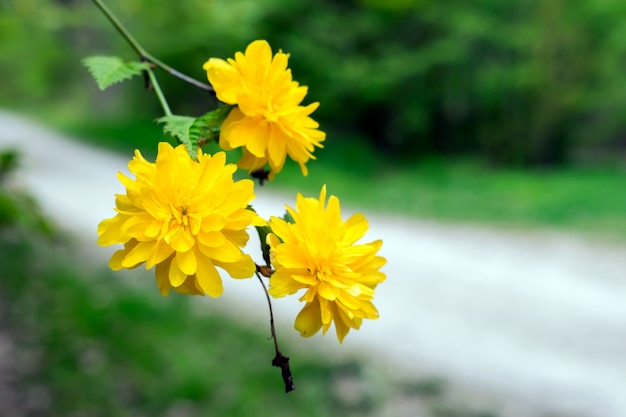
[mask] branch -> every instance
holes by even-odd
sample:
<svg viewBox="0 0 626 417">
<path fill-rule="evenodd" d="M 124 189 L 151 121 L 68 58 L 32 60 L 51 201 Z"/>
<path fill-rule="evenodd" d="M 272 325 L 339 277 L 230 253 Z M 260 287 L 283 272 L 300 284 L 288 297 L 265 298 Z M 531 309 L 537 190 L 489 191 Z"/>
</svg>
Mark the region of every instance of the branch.
<svg viewBox="0 0 626 417">
<path fill-rule="evenodd" d="M 255 272 L 258 279 L 261 284 L 266 296 L 268 303 L 270 315 L 271 338 L 273 339 L 275 348 L 275 356 L 272 361 L 272 366 L 279 367 L 281 370 L 281 374 L 285 387 L 285 392 L 287 393 L 296 389 L 292 374 L 289 365 L 289 357 L 284 356 L 279 349 L 275 330 L 272 306 L 269 294 L 259 272 Z"/>
<path fill-rule="evenodd" d="M 174 76 L 200 89 L 215 95 L 215 92 L 212 86 L 195 79 L 176 70 L 149 54 L 136 40 L 105 4 L 100 0 L 92 0 L 95 5 L 99 8 L 115 28 L 137 53 L 141 59 L 154 64 Z"/>
</svg>

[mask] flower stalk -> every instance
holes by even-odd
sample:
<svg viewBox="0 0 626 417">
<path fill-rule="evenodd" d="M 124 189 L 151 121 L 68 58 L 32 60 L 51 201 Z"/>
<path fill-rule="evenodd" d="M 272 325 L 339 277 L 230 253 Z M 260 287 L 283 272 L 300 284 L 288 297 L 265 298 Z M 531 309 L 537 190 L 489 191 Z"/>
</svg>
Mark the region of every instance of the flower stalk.
<svg viewBox="0 0 626 417">
<path fill-rule="evenodd" d="M 148 88 L 154 89 L 156 95 L 166 116 L 172 116 L 173 114 L 159 84 L 155 74 L 153 73 L 152 66 L 146 70 L 147 75 L 149 80 Z"/>
</svg>

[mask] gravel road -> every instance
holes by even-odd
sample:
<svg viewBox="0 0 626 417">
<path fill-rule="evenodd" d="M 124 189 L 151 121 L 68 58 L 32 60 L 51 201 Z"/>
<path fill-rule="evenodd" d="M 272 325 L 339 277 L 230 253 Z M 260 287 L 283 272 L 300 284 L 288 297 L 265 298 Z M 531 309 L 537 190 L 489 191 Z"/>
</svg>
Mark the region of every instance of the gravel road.
<svg viewBox="0 0 626 417">
<path fill-rule="evenodd" d="M 302 339 L 303 346 L 311 342 L 315 349 L 364 353 L 399 374 L 430 373 L 449 379 L 455 385 L 494 399 L 502 415 L 508 417 L 550 415 L 576 417 L 626 417 L 626 247 L 567 234 L 548 232 L 511 232 L 475 226 L 451 225 L 380 215 L 368 215 L 371 227 L 367 238 L 384 238 L 383 254 L 389 260 L 385 270 L 389 279 L 379 287 L 376 303 L 381 313 L 380 320 L 365 323 L 360 331 L 351 333 L 340 348 L 333 337 Z M 0 149 L 10 147 L 22 150 L 24 158 L 18 179 L 36 198 L 49 216 L 83 242 L 84 249 L 106 258 L 111 252 L 110 248 L 97 248 L 95 231 L 98 221 L 113 214 L 114 193 L 123 191 L 114 174 L 126 170 L 127 158 L 89 147 L 64 137 L 15 114 L 0 111 Z M 253 313 L 266 308 L 258 288 L 247 281 L 228 280 L 224 297 L 211 301 L 226 308 L 234 302 Z M 263 215 L 282 214 L 284 203 L 293 204 L 294 196 L 269 195 L 261 189 L 254 206 Z M 285 317 L 284 331 L 291 332 L 291 322 L 300 306 L 288 300 L 277 300 L 275 308 L 278 318 Z"/>
</svg>

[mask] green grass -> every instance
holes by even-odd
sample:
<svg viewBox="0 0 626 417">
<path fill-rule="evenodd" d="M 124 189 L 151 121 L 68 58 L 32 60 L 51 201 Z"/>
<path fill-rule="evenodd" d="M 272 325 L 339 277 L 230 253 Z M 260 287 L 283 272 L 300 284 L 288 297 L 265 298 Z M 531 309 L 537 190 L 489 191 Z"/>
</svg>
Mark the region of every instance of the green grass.
<svg viewBox="0 0 626 417">
<path fill-rule="evenodd" d="M 553 228 L 626 241 L 626 167 L 608 166 L 567 167 L 549 170 L 497 169 L 473 160 L 455 160 L 391 161 L 357 142 L 332 140 L 332 133 L 324 148 L 316 152 L 318 160 L 308 163 L 310 174 L 305 178 L 294 163 L 288 163 L 284 170 L 268 188 L 317 195 L 322 184 L 327 184 L 330 193 L 338 195 L 343 202 L 359 209 L 453 222 L 475 222 L 505 227 L 526 228 Z M 160 136 L 159 127 L 146 120 L 109 123 L 92 123 L 65 125 L 65 130 L 98 144 L 129 153 L 135 147 L 140 147 L 148 156 L 154 156 L 155 142 Z"/>
</svg>

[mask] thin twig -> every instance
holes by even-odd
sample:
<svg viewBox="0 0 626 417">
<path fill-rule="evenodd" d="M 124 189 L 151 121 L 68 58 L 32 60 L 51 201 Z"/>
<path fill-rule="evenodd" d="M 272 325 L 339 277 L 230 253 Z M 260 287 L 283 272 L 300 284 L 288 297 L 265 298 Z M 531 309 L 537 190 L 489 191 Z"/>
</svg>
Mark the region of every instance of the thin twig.
<svg viewBox="0 0 626 417">
<path fill-rule="evenodd" d="M 256 275 L 260 282 L 266 296 L 268 304 L 270 316 L 271 339 L 273 339 L 276 353 L 279 354 L 279 349 L 275 331 L 273 312 L 271 301 L 270 297 L 264 282 L 263 281 L 259 272 L 255 272 Z"/>
<path fill-rule="evenodd" d="M 204 83 L 178 71 L 149 54 L 136 40 L 105 4 L 100 0 L 92 0 L 93 2 L 103 13 L 116 29 L 137 53 L 142 59 L 152 63 L 176 77 L 182 80 L 214 95 L 215 91 L 211 85 Z"/>
<path fill-rule="evenodd" d="M 268 291 L 259 272 L 257 270 L 255 273 L 265 293 L 269 308 L 270 316 L 271 338 L 273 339 L 275 348 L 275 356 L 272 361 L 272 365 L 280 368 L 283 381 L 285 385 L 285 392 L 287 393 L 296 389 L 291 371 L 289 365 L 289 357 L 284 356 L 279 349 L 275 330 L 273 313 L 271 301 Z"/>
</svg>

